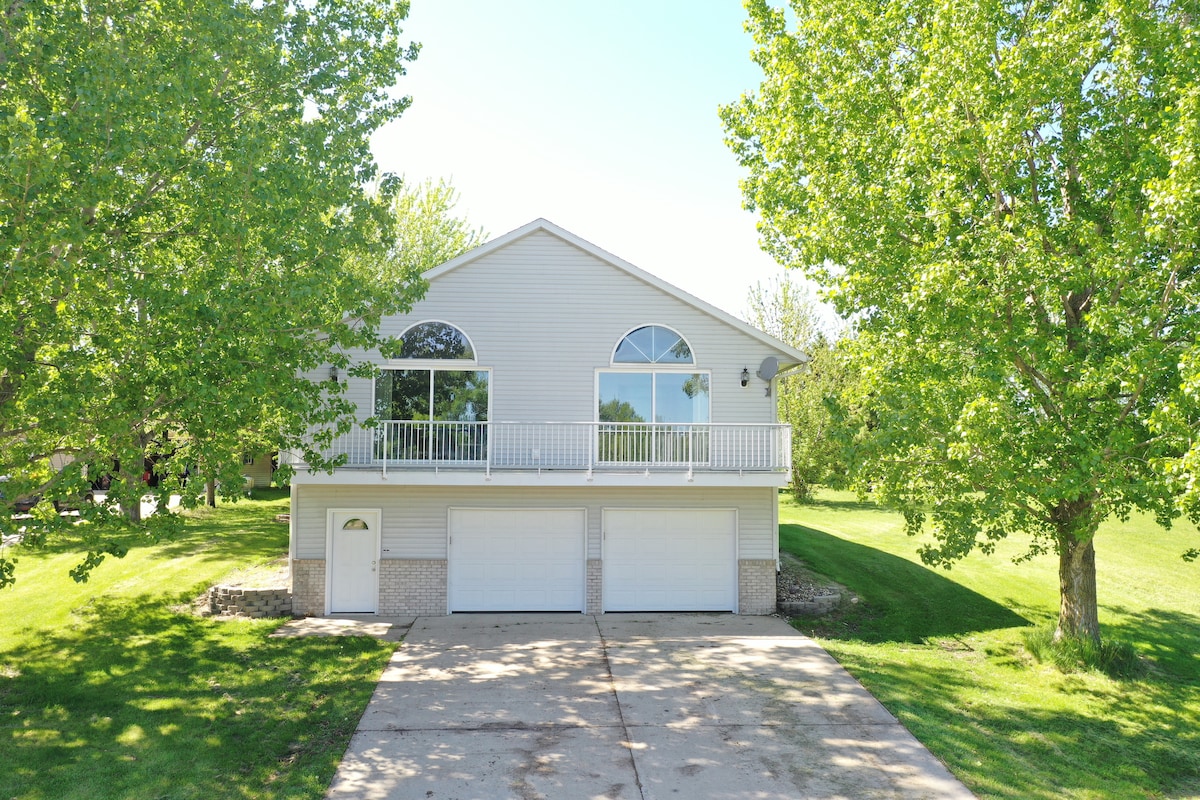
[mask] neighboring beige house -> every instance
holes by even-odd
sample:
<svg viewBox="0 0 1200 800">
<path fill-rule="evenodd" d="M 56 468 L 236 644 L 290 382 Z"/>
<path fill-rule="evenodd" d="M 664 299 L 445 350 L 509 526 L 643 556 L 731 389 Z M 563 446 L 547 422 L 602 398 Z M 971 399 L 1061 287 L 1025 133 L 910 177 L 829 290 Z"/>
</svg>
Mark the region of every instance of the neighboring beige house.
<svg viewBox="0 0 1200 800">
<path fill-rule="evenodd" d="M 243 456 L 241 473 L 247 489 L 270 487 L 273 479 L 274 470 L 272 461 L 273 455 L 269 454 L 248 455 Z"/>
<path fill-rule="evenodd" d="M 391 357 L 356 353 L 383 368 L 378 379 L 343 378 L 365 424 L 336 440 L 330 452 L 347 454 L 347 464 L 331 474 L 298 468 L 291 484 L 291 559 L 295 611 L 310 614 L 347 612 L 436 615 L 465 611 L 602 611 L 703 610 L 764 614 L 774 611 L 778 545 L 777 491 L 789 478 L 790 428 L 776 423 L 774 373 L 806 361 L 804 354 L 544 220 L 537 220 L 427 272 L 428 294 L 407 314 L 384 320 L 384 333 L 403 339 Z M 309 377 L 327 381 L 329 369 Z"/>
</svg>

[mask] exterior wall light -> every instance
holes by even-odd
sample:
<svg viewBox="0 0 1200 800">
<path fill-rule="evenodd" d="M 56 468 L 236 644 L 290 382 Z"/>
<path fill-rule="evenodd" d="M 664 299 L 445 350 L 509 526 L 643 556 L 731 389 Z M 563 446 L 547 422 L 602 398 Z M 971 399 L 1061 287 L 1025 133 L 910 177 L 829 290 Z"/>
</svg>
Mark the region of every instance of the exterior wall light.
<svg viewBox="0 0 1200 800">
<path fill-rule="evenodd" d="M 337 366 L 331 366 L 329 370 L 329 378 L 333 383 L 337 383 L 339 379 L 339 372 Z"/>
<path fill-rule="evenodd" d="M 748 370 L 748 368 L 743 368 L 740 378 L 740 385 L 745 388 L 748 385 L 750 377 Z"/>
</svg>

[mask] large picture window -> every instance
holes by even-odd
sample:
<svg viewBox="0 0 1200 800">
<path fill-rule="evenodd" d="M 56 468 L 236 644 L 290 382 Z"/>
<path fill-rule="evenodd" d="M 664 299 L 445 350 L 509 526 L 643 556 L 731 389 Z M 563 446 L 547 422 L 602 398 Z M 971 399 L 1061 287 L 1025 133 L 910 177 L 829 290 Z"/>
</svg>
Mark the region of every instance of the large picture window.
<svg viewBox="0 0 1200 800">
<path fill-rule="evenodd" d="M 606 371 L 599 374 L 598 421 L 603 422 L 660 423 L 709 423 L 709 376 L 704 373 L 688 373 L 649 371 L 632 372 Z"/>
<path fill-rule="evenodd" d="M 375 381 L 375 415 L 381 424 L 376 444 L 379 457 L 391 460 L 440 461 L 479 461 L 486 457 L 490 372 L 466 367 L 462 361 L 475 359 L 469 340 L 457 328 L 442 322 L 427 322 L 412 326 L 401 338 L 398 353 L 392 360 L 414 360 L 414 366 L 382 369 Z M 430 362 L 446 361 L 445 366 Z"/>
<path fill-rule="evenodd" d="M 613 368 L 601 371 L 597 379 L 597 417 L 599 428 L 598 454 L 602 462 L 652 465 L 706 462 L 708 457 L 708 424 L 710 420 L 710 379 L 707 373 L 685 369 L 694 362 L 691 348 L 679 334 L 661 326 L 643 326 L 626 335 L 614 350 Z"/>
<path fill-rule="evenodd" d="M 380 420 L 482 422 L 487 422 L 489 373 L 485 370 L 415 369 L 399 370 L 383 369 L 375 381 L 376 415 Z"/>
</svg>

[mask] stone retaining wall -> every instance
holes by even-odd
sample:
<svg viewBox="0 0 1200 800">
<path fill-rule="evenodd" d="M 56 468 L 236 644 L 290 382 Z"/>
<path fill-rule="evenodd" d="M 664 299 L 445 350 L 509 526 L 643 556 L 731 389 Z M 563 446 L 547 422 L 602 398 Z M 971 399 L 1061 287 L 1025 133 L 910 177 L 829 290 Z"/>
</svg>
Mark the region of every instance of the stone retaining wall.
<svg viewBox="0 0 1200 800">
<path fill-rule="evenodd" d="M 817 595 L 809 600 L 787 601 L 780 601 L 778 605 L 779 611 L 790 616 L 823 616 L 829 614 L 841 604 L 841 594 Z"/>
<path fill-rule="evenodd" d="M 287 588 L 253 588 L 217 586 L 209 590 L 209 604 L 211 612 L 218 615 L 236 615 L 255 618 L 292 616 L 292 597 Z"/>
</svg>

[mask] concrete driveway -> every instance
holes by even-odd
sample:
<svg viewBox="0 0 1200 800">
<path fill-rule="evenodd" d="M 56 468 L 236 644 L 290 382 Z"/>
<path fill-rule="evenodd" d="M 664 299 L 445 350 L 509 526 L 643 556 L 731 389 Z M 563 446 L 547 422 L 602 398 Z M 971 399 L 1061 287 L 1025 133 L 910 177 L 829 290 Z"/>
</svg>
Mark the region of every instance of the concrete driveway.
<svg viewBox="0 0 1200 800">
<path fill-rule="evenodd" d="M 465 615 L 418 618 L 380 680 L 329 790 L 327 798 L 453 800 L 477 798 L 650 800 L 716 798 L 969 798 L 973 796 L 868 693 L 822 649 L 778 618 L 707 614 L 577 614 Z"/>
</svg>

